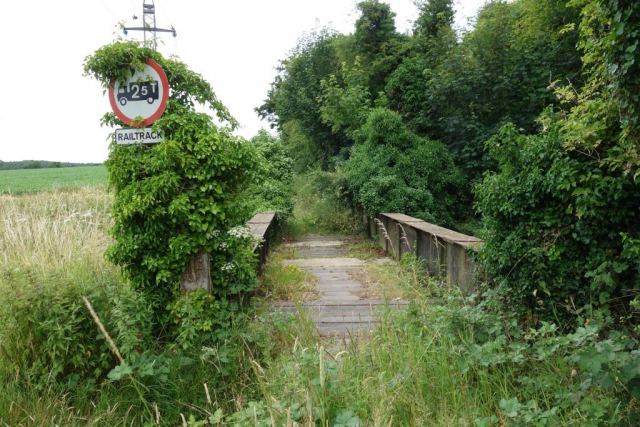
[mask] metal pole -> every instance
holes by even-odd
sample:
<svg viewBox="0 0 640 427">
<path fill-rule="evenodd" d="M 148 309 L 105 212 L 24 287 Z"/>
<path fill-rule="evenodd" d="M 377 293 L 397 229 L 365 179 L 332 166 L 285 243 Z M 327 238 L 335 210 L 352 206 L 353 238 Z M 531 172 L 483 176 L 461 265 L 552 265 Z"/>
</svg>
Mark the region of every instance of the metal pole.
<svg viewBox="0 0 640 427">
<path fill-rule="evenodd" d="M 177 35 L 175 28 L 167 29 L 157 28 L 156 24 L 155 7 L 155 0 L 143 0 L 143 27 L 124 27 L 123 29 L 126 35 L 128 31 L 142 31 L 145 44 L 147 40 L 147 32 L 151 33 L 152 46 L 154 50 L 157 50 L 157 32 L 171 32 L 175 38 Z M 152 3 L 147 3 L 149 1 Z"/>
</svg>

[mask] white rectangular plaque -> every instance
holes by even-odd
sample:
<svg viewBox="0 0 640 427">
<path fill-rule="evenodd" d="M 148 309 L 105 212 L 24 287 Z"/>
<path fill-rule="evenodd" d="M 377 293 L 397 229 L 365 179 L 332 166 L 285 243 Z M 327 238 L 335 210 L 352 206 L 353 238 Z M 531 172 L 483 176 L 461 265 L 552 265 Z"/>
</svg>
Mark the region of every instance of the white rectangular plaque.
<svg viewBox="0 0 640 427">
<path fill-rule="evenodd" d="M 138 143 L 153 144 L 164 141 L 164 136 L 159 132 L 153 130 L 149 127 L 145 128 L 126 128 L 116 129 L 114 136 L 116 144 L 122 145 Z"/>
</svg>

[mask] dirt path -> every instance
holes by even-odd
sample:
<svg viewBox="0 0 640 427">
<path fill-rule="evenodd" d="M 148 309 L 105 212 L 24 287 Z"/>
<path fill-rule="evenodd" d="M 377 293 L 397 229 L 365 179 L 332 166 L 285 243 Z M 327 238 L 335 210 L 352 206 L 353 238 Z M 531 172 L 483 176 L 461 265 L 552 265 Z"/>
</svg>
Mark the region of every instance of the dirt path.
<svg viewBox="0 0 640 427">
<path fill-rule="evenodd" d="M 375 306 L 386 304 L 402 307 L 407 305 L 407 301 L 396 301 L 386 302 L 382 300 L 366 298 L 366 288 L 355 273 L 371 262 L 381 262 L 378 260 L 367 261 L 349 257 L 349 251 L 345 240 L 334 236 L 307 235 L 294 243 L 289 243 L 284 247 L 294 249 L 298 258 L 284 260 L 283 264 L 287 265 L 291 264 L 296 265 L 316 276 L 318 280 L 316 286 L 319 296 L 317 301 L 303 303 L 298 305 L 306 308 L 310 313 L 319 332 L 323 335 L 351 335 L 370 332 L 375 326 Z M 273 302 L 274 307 L 282 309 L 294 309 L 296 305 L 290 302 Z"/>
</svg>

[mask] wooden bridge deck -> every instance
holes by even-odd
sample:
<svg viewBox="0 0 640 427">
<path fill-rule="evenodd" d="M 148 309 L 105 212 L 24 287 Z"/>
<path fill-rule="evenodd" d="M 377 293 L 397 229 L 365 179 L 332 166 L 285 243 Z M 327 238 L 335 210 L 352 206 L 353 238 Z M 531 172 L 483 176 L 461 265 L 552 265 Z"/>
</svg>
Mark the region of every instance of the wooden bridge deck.
<svg viewBox="0 0 640 427">
<path fill-rule="evenodd" d="M 358 277 L 352 274 L 366 265 L 367 261 L 349 257 L 348 249 L 345 240 L 332 236 L 309 235 L 296 242 L 284 246 L 294 248 L 300 258 L 284 260 L 284 265 L 291 264 L 296 265 L 316 276 L 319 295 L 318 301 L 299 304 L 285 301 L 272 301 L 272 308 L 278 310 L 294 310 L 301 307 L 308 311 L 321 335 L 351 335 L 371 332 L 376 324 L 375 307 L 386 304 L 401 308 L 407 305 L 407 301 L 387 301 L 365 298 L 364 293 L 365 289 Z"/>
</svg>

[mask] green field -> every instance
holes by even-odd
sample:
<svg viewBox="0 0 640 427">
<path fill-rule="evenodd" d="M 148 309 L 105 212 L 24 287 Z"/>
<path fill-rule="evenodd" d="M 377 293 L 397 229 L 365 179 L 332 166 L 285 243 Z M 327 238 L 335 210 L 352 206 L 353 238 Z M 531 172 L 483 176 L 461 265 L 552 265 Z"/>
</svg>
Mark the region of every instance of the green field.
<svg viewBox="0 0 640 427">
<path fill-rule="evenodd" d="M 0 171 L 0 194 L 12 193 L 13 194 L 31 193 L 44 190 L 73 188 L 97 185 L 106 183 L 107 175 L 105 167 L 101 165 L 99 166 L 93 166 L 58 168 L 34 169 L 6 170 Z"/>
</svg>

